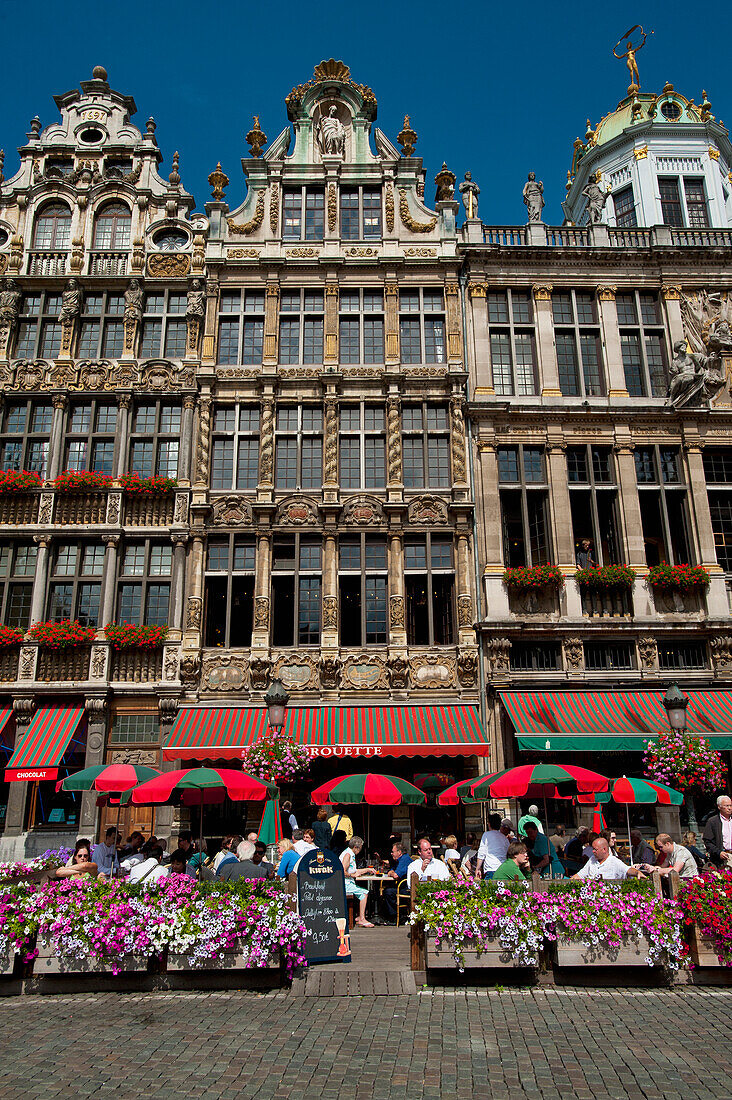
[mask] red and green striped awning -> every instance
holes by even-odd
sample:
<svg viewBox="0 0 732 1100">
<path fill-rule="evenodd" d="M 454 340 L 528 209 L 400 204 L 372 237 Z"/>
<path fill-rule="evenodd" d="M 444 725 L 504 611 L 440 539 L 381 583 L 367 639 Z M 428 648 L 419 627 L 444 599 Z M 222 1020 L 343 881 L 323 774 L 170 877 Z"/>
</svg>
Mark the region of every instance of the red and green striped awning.
<svg viewBox="0 0 732 1100">
<path fill-rule="evenodd" d="M 294 742 L 305 745 L 313 757 L 353 757 L 457 755 L 489 755 L 488 736 L 480 723 L 477 707 L 466 705 L 449 706 L 295 707 L 290 706 L 286 712 L 285 730 Z M 237 759 L 243 749 L 263 735 L 267 727 L 266 709 L 253 707 L 188 707 L 180 711 L 162 754 L 167 759 Z"/>
<path fill-rule="evenodd" d="M 8 763 L 5 773 L 5 781 L 56 779 L 60 762 L 85 713 L 84 708 L 53 708 L 38 711 L 26 732 L 22 734 Z"/>
<path fill-rule="evenodd" d="M 8 731 L 8 726 L 13 715 L 13 710 L 9 707 L 0 707 L 0 747 L 10 755 L 12 752 L 12 731 Z"/>
<path fill-rule="evenodd" d="M 519 749 L 542 751 L 644 750 L 646 740 L 670 729 L 661 691 L 632 691 L 518 692 L 506 691 L 499 694 L 515 729 Z M 717 749 L 732 749 L 732 691 L 688 691 L 687 728 L 689 733 L 706 736 Z"/>
</svg>

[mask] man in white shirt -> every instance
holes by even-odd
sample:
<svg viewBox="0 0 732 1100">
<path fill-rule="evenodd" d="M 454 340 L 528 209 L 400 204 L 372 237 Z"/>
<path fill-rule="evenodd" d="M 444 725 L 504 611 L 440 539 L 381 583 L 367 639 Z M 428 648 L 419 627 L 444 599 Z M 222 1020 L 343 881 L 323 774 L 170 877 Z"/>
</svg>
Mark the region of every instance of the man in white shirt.
<svg viewBox="0 0 732 1100">
<path fill-rule="evenodd" d="M 445 863 L 435 858 L 430 841 L 424 837 L 418 844 L 419 857 L 410 863 L 407 870 L 407 883 L 411 884 L 412 873 L 417 873 L 420 881 L 437 880 L 447 882 L 450 878 L 450 872 Z"/>
<path fill-rule="evenodd" d="M 720 795 L 717 799 L 718 814 L 710 817 L 704 829 L 703 838 L 710 861 L 717 866 L 728 867 L 732 865 L 732 799 L 727 795 Z"/>
<path fill-rule="evenodd" d="M 317 847 L 315 843 L 314 831 L 310 828 L 303 830 L 301 838 L 296 840 L 293 846 L 296 852 L 302 857 L 308 852 L 313 850 Z M 293 836 L 300 830 L 293 830 Z"/>
<path fill-rule="evenodd" d="M 627 877 L 629 869 L 619 858 L 611 854 L 608 842 L 604 837 L 597 837 L 592 843 L 592 854 L 587 863 L 575 874 L 570 877 L 574 880 L 591 880 L 602 879 L 608 881 L 618 881 L 623 880 Z"/>
<path fill-rule="evenodd" d="M 104 842 L 95 845 L 92 854 L 92 862 L 96 863 L 99 876 L 110 877 L 113 867 L 116 874 L 119 870 L 119 862 L 117 850 L 117 845 L 121 840 L 121 836 L 114 827 L 106 829 Z"/>
<path fill-rule="evenodd" d="M 477 877 L 491 878 L 493 873 L 506 860 L 509 844 L 511 843 L 509 835 L 512 830 L 512 823 L 508 818 L 501 819 L 499 814 L 491 813 L 488 817 L 489 829 L 483 833 L 478 850 L 477 869 L 476 873 Z"/>
<path fill-rule="evenodd" d="M 164 850 L 158 845 L 153 845 L 146 849 L 146 858 L 140 863 L 135 864 L 131 869 L 127 882 L 132 883 L 148 883 L 157 881 L 168 876 L 169 869 L 161 865 Z"/>
</svg>

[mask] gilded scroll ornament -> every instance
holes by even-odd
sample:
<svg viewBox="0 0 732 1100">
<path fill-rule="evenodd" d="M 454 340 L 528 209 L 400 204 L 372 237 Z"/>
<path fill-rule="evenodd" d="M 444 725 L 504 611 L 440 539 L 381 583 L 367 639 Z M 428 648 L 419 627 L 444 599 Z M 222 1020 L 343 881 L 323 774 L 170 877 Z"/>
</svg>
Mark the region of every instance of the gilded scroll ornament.
<svg viewBox="0 0 732 1100">
<path fill-rule="evenodd" d="M 393 185 L 389 182 L 386 187 L 385 202 L 386 226 L 388 231 L 392 232 L 394 228 L 395 216 L 395 208 Z"/>
<path fill-rule="evenodd" d="M 406 188 L 399 188 L 399 208 L 401 220 L 405 227 L 416 233 L 424 233 L 431 232 L 435 227 L 437 223 L 437 217 L 432 218 L 429 222 L 423 223 L 416 221 L 409 210 Z"/>
<path fill-rule="evenodd" d="M 551 301 L 551 297 L 553 288 L 553 284 L 534 284 L 532 287 L 532 291 L 536 301 Z"/>
<path fill-rule="evenodd" d="M 323 599 L 323 629 L 337 629 L 338 625 L 338 600 L 336 596 L 325 596 Z"/>
<path fill-rule="evenodd" d="M 248 235 L 259 229 L 263 222 L 265 207 L 265 201 L 266 189 L 260 189 L 257 193 L 256 205 L 254 215 L 249 221 L 241 225 L 234 222 L 232 218 L 227 218 L 227 224 L 231 233 L 235 235 Z"/>
<path fill-rule="evenodd" d="M 404 249 L 404 256 L 410 258 L 426 258 L 435 257 L 437 254 L 437 249 L 429 248 L 409 247 Z"/>
<path fill-rule="evenodd" d="M 168 277 L 173 278 L 186 276 L 190 269 L 191 261 L 190 257 L 185 255 L 175 255 L 160 253 L 154 253 L 148 257 L 148 275 L 157 278 L 163 278 Z"/>
<path fill-rule="evenodd" d="M 393 629 L 403 629 L 405 620 L 404 617 L 404 596 L 396 594 L 390 597 L 390 624 Z"/>
<path fill-rule="evenodd" d="M 328 189 L 328 227 L 331 232 L 335 231 L 337 223 L 337 196 L 336 185 L 330 182 Z"/>
<path fill-rule="evenodd" d="M 598 300 L 602 302 L 605 301 L 616 301 L 616 293 L 617 289 L 615 285 L 599 285 L 596 292 Z"/>
<path fill-rule="evenodd" d="M 280 188 L 279 183 L 276 181 L 271 184 L 269 212 L 270 228 L 273 234 L 277 233 L 279 221 L 279 210 Z"/>
</svg>

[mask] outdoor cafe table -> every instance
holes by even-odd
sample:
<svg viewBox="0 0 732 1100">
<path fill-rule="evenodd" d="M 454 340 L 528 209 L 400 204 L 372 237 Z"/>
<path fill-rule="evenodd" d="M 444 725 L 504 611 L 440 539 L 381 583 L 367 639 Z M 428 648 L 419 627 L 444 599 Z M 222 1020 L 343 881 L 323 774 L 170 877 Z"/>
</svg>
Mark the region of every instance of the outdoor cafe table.
<svg viewBox="0 0 732 1100">
<path fill-rule="evenodd" d="M 367 883 L 369 891 L 372 897 L 372 903 L 377 916 L 378 914 L 378 904 L 376 894 L 376 884 L 381 884 L 383 893 L 383 884 L 393 882 L 395 886 L 397 881 L 393 879 L 387 874 L 381 874 L 376 873 L 368 875 L 359 875 L 356 881 L 358 884 Z"/>
</svg>

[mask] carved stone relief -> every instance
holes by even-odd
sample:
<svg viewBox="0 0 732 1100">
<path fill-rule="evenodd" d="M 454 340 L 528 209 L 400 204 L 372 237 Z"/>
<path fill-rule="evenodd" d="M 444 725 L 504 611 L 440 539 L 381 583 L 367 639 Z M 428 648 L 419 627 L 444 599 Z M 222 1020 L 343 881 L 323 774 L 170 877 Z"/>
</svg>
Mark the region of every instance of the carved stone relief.
<svg viewBox="0 0 732 1100">
<path fill-rule="evenodd" d="M 391 687 L 398 690 L 406 689 L 408 685 L 409 671 L 409 665 L 407 659 L 403 656 L 398 654 L 389 658 L 388 664 Z"/>
<path fill-rule="evenodd" d="M 32 679 L 34 671 L 35 655 L 37 651 L 35 647 L 25 647 L 21 649 L 20 664 L 20 679 Z"/>
<path fill-rule="evenodd" d="M 314 526 L 318 524 L 318 512 L 316 503 L 305 498 L 290 498 L 281 502 L 277 512 L 275 523 L 279 525 L 298 526 Z"/>
<path fill-rule="evenodd" d="M 473 614 L 473 604 L 472 597 L 467 594 L 458 595 L 458 619 L 460 628 L 469 628 L 473 626 L 474 615 Z"/>
<path fill-rule="evenodd" d="M 336 596 L 331 595 L 323 597 L 322 624 L 324 629 L 337 629 L 338 625 L 338 600 Z"/>
<path fill-rule="evenodd" d="M 213 505 L 212 525 L 229 527 L 251 525 L 252 521 L 252 509 L 250 503 L 243 497 L 232 495 L 214 498 Z"/>
<path fill-rule="evenodd" d="M 413 524 L 430 525 L 440 525 L 448 523 L 447 505 L 439 498 L 427 495 L 423 495 L 413 499 L 410 503 L 408 509 L 409 522 Z"/>
<path fill-rule="evenodd" d="M 265 690 L 268 684 L 269 674 L 271 663 L 268 659 L 256 656 L 252 656 L 250 659 L 249 669 L 250 673 L 251 687 L 254 690 Z"/>
<path fill-rule="evenodd" d="M 165 651 L 163 666 L 164 672 L 164 678 L 169 681 L 176 681 L 178 673 L 178 652 L 177 648 L 167 647 Z"/>
<path fill-rule="evenodd" d="M 415 688 L 442 688 L 454 686 L 456 663 L 453 657 L 433 654 L 411 657 L 410 662 L 410 678 L 411 686 Z"/>
<path fill-rule="evenodd" d="M 341 521 L 342 525 L 365 526 L 379 525 L 386 523 L 383 506 L 378 499 L 365 495 L 362 495 L 347 499 L 341 514 Z"/>
<path fill-rule="evenodd" d="M 92 677 L 96 679 L 100 679 L 104 677 L 106 662 L 106 657 L 107 651 L 105 647 L 94 647 L 92 651 L 91 664 L 91 669 Z"/>
<path fill-rule="evenodd" d="M 641 661 L 642 667 L 646 669 L 653 669 L 658 667 L 658 652 L 656 639 L 649 636 L 645 636 L 638 639 L 638 651 Z"/>
<path fill-rule="evenodd" d="M 398 594 L 390 595 L 390 624 L 393 629 L 400 629 L 404 628 L 405 618 L 404 599 L 403 595 Z"/>
<path fill-rule="evenodd" d="M 711 639 L 710 643 L 713 665 L 718 669 L 724 669 L 729 668 L 732 663 L 732 636 L 719 636 Z"/>
<path fill-rule="evenodd" d="M 239 655 L 214 654 L 204 656 L 201 677 L 201 690 L 216 692 L 239 692 L 245 687 L 247 680 L 249 663 L 246 657 Z"/>
<path fill-rule="evenodd" d="M 317 688 L 319 680 L 318 671 L 318 664 L 315 658 L 309 655 L 300 656 L 282 656 L 276 661 L 273 672 L 275 677 L 279 677 L 287 689 L 293 691 L 313 690 Z"/>
<path fill-rule="evenodd" d="M 492 674 L 501 673 L 507 673 L 510 668 L 510 656 L 511 642 L 509 638 L 494 638 L 489 641 L 487 647 L 489 667 Z"/>
<path fill-rule="evenodd" d="M 363 654 L 349 656 L 344 662 L 342 674 L 342 687 L 356 690 L 387 689 L 389 681 L 387 667 L 384 661 L 380 657 Z"/>
<path fill-rule="evenodd" d="M 262 596 L 255 597 L 254 620 L 254 625 L 255 629 L 261 629 L 265 630 L 269 629 L 270 615 L 270 602 L 268 597 Z"/>
<path fill-rule="evenodd" d="M 340 680 L 340 669 L 341 663 L 339 657 L 332 655 L 327 655 L 320 658 L 320 679 L 322 687 L 329 689 L 334 689 L 338 688 Z"/>
<path fill-rule="evenodd" d="M 202 598 L 190 596 L 188 600 L 187 623 L 187 629 L 192 630 L 199 630 L 201 625 L 202 605 Z"/>
<path fill-rule="evenodd" d="M 120 764 L 139 765 L 155 767 L 158 765 L 158 752 L 155 750 L 148 750 L 127 748 L 114 750 L 107 755 L 111 764 Z"/>
<path fill-rule="evenodd" d="M 458 654 L 457 661 L 457 671 L 459 682 L 462 687 L 470 687 L 475 685 L 477 681 L 478 665 L 478 657 L 476 652 L 472 651 L 462 651 Z"/>
<path fill-rule="evenodd" d="M 191 683 L 197 680 L 199 674 L 201 663 L 200 656 L 196 653 L 182 653 L 180 663 L 180 677 L 182 682 Z"/>
<path fill-rule="evenodd" d="M 563 643 L 564 653 L 566 665 L 569 670 L 579 671 L 583 665 L 584 655 L 582 639 L 578 637 L 567 637 Z"/>
</svg>

